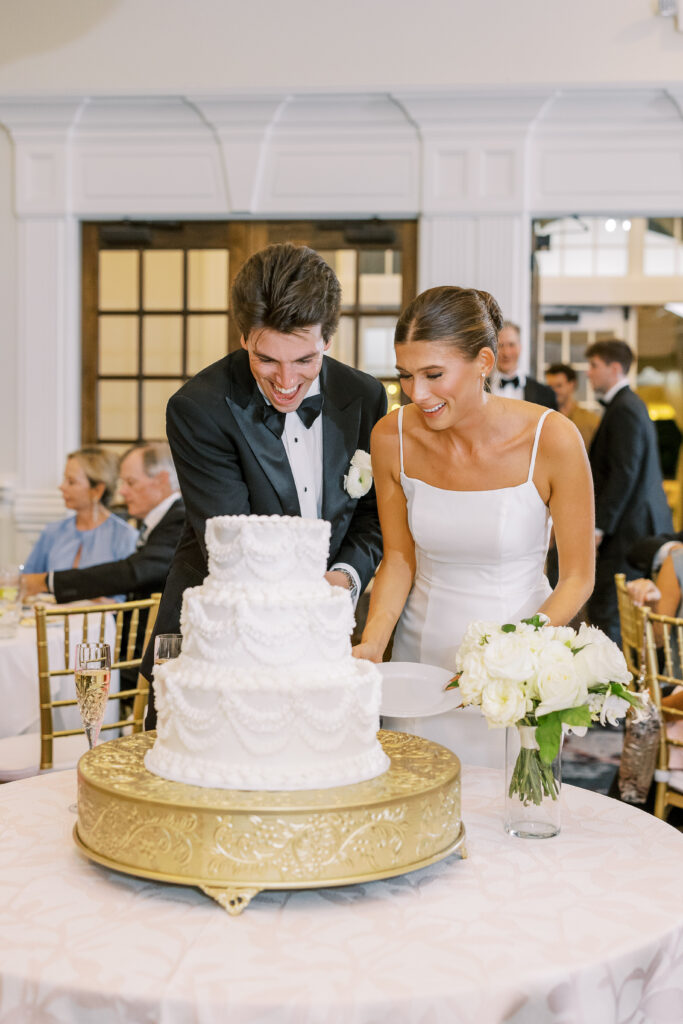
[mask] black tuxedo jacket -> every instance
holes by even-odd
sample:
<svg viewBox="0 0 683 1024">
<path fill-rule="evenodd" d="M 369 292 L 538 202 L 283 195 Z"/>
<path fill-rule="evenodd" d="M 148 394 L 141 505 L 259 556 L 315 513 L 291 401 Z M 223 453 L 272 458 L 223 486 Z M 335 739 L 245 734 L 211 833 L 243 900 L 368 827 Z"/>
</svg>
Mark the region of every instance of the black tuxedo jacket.
<svg viewBox="0 0 683 1024">
<path fill-rule="evenodd" d="M 524 388 L 524 399 L 529 402 L 535 403 L 556 410 L 557 406 L 556 396 L 553 390 L 548 386 L 527 375 Z"/>
<path fill-rule="evenodd" d="M 683 531 L 677 533 L 661 534 L 643 538 L 634 544 L 627 553 L 628 561 L 641 576 L 652 576 L 653 570 L 653 562 L 658 551 L 665 543 L 674 541 L 683 544 Z"/>
<path fill-rule="evenodd" d="M 78 568 L 54 572 L 53 590 L 58 603 L 96 598 L 102 595 L 124 593 L 132 600 L 149 597 L 153 593 L 163 590 L 175 548 L 180 537 L 184 521 L 185 512 L 182 499 L 174 502 L 160 521 L 150 532 L 143 546 L 124 559 L 108 563 L 103 563 L 82 569 Z"/>
<path fill-rule="evenodd" d="M 183 590 L 201 583 L 208 572 L 204 533 L 207 519 L 215 516 L 246 514 L 299 516 L 300 510 L 295 484 L 282 441 L 267 428 L 262 419 L 263 400 L 250 370 L 247 353 L 242 348 L 198 373 L 171 398 L 167 407 L 167 433 L 186 508 L 186 523 L 165 587 L 155 633 L 178 632 Z M 361 499 L 352 499 L 344 489 L 344 479 L 356 448 L 369 452 L 372 427 L 386 413 L 387 399 L 382 383 L 325 355 L 321 371 L 323 459 L 322 516 L 332 524 L 328 567 L 336 562 L 347 562 L 357 570 L 363 590 L 367 586 L 381 558 L 382 544 L 374 488 Z M 151 679 L 151 644 L 141 670 Z M 151 701 L 147 728 L 153 727 L 154 715 Z"/>
<path fill-rule="evenodd" d="M 599 550 L 600 559 L 608 554 L 625 559 L 626 553 L 638 539 L 654 534 L 672 531 L 672 518 L 663 488 L 655 429 L 644 403 L 628 386 L 618 391 L 607 407 L 593 439 L 589 454 L 595 489 L 596 525 L 604 534 Z"/>
</svg>

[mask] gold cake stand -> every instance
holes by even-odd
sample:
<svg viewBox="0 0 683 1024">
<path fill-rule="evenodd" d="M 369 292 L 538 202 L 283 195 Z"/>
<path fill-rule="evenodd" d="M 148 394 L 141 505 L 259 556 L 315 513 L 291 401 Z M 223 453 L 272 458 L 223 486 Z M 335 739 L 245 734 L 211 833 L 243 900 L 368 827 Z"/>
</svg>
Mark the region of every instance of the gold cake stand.
<svg viewBox="0 0 683 1024">
<path fill-rule="evenodd" d="M 144 754 L 154 743 L 155 733 L 140 734 L 104 743 L 82 756 L 78 766 L 78 822 L 74 829 L 74 839 L 83 855 L 111 869 L 164 882 L 197 886 L 232 914 L 239 914 L 259 891 L 270 889 L 297 889 L 356 884 L 389 877 L 422 868 L 457 851 L 465 858 L 465 831 L 460 815 L 460 761 L 449 749 L 424 739 L 401 733 L 382 731 L 378 736 L 392 764 L 385 773 L 369 781 L 333 789 L 294 791 L 248 791 L 211 789 L 172 782 L 150 773 L 143 764 Z"/>
</svg>

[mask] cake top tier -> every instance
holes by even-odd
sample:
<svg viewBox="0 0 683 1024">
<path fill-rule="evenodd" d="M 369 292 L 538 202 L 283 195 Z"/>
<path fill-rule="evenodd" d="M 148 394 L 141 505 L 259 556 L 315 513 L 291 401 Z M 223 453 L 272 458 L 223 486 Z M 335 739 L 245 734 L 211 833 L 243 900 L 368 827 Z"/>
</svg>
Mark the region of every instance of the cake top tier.
<svg viewBox="0 0 683 1024">
<path fill-rule="evenodd" d="M 279 582 L 313 582 L 321 580 L 326 570 L 330 536 L 330 524 L 324 520 L 285 516 L 240 515 L 215 517 L 206 522 L 206 541 L 209 557 L 209 574 L 213 579 L 240 584 Z"/>
</svg>

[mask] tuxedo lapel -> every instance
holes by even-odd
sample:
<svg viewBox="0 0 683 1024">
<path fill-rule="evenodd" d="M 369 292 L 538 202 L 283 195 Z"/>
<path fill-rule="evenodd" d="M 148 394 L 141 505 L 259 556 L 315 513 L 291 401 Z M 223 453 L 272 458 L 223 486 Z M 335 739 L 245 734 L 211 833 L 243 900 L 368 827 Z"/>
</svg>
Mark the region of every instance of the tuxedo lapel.
<svg viewBox="0 0 683 1024">
<path fill-rule="evenodd" d="M 324 395 L 323 412 L 323 474 L 322 517 L 334 524 L 346 502 L 350 500 L 344 488 L 344 477 L 348 471 L 351 458 L 357 449 L 362 409 L 362 398 L 342 393 L 335 385 L 334 365 L 324 360 L 321 375 L 321 389 Z"/>
<path fill-rule="evenodd" d="M 235 353 L 234 371 L 231 378 L 226 401 L 246 442 L 278 496 L 285 515 L 300 516 L 300 508 L 294 480 L 283 444 L 263 422 L 262 412 L 264 400 L 248 367 L 248 358 L 244 352 L 244 359 L 238 358 L 243 353 Z"/>
</svg>

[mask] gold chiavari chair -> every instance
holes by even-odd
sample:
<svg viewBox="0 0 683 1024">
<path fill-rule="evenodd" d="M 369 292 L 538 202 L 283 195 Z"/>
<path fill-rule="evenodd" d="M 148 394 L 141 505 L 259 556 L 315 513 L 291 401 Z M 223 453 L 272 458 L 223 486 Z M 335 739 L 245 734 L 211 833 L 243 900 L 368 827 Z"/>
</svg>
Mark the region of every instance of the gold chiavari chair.
<svg viewBox="0 0 683 1024">
<path fill-rule="evenodd" d="M 61 690 L 60 683 L 65 677 L 72 677 L 75 644 L 83 642 L 110 642 L 112 649 L 112 670 L 130 673 L 139 667 L 154 626 L 161 595 L 157 593 L 148 598 L 132 601 L 54 607 L 37 605 L 35 611 L 38 663 L 38 680 L 40 732 L 0 739 L 0 782 L 27 777 L 41 772 L 74 767 L 79 756 L 88 748 L 82 724 L 71 728 L 55 729 L 53 712 L 57 709 L 77 708 L 74 684 L 69 691 L 73 696 L 64 697 L 54 696 Z M 141 732 L 148 691 L 148 681 L 137 672 L 136 685 L 110 692 L 109 701 L 132 701 L 132 716 L 125 718 L 119 714 L 115 721 L 107 721 L 102 726 L 102 732 L 127 727 L 133 732 Z M 63 636 L 58 664 L 51 660 L 48 630 L 53 623 L 62 624 Z M 141 616 L 145 614 L 147 619 L 142 630 Z"/>
<path fill-rule="evenodd" d="M 625 574 L 616 574 L 615 578 L 623 653 L 629 670 L 634 678 L 637 680 L 646 667 L 644 621 L 643 608 L 634 604 L 627 589 Z"/>
<path fill-rule="evenodd" d="M 655 815 L 663 820 L 667 817 L 670 807 L 683 808 L 683 752 L 683 717 L 683 693 L 680 708 L 671 705 L 668 698 L 662 699 L 661 686 L 683 686 L 683 618 L 666 616 L 645 609 L 644 614 L 646 643 L 647 675 L 651 695 L 654 702 L 662 711 L 665 727 L 661 729 L 659 750 L 655 775 Z"/>
</svg>

